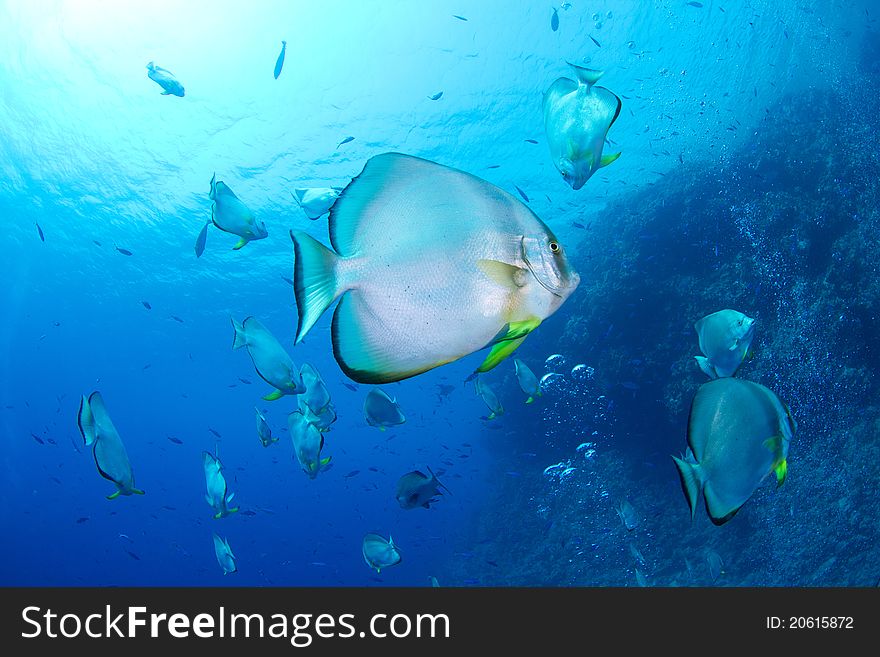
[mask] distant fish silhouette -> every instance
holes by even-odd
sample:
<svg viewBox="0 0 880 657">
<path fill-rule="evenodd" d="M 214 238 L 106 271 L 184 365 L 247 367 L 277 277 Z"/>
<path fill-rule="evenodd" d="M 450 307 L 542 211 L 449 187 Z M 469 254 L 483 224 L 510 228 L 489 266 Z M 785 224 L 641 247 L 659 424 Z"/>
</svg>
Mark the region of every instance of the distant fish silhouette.
<svg viewBox="0 0 880 657">
<path fill-rule="evenodd" d="M 36 222 L 36 227 L 38 231 L 39 235 L 40 238 L 42 242 L 45 242 L 45 239 L 44 234 L 39 224 L 37 223 Z"/>
<path fill-rule="evenodd" d="M 274 70 L 274 77 L 276 80 L 280 76 L 284 62 L 285 55 L 286 49 L 286 41 L 282 40 L 282 47 L 277 59 Z"/>
<path fill-rule="evenodd" d="M 458 15 L 453 15 L 453 17 L 462 21 L 468 21 L 468 19 L 462 16 Z"/>
<path fill-rule="evenodd" d="M 132 256 L 133 254 L 130 250 L 116 246 L 115 245 L 116 250 L 120 253 L 127 256 Z"/>
<path fill-rule="evenodd" d="M 199 258 L 203 254 L 206 246 L 207 230 L 211 222 L 206 222 L 199 234 L 195 243 L 195 248 L 194 246 L 196 257 Z"/>
<path fill-rule="evenodd" d="M 341 145 L 351 142 L 356 138 L 352 136 L 348 136 L 342 140 L 337 146 L 337 150 Z"/>
<path fill-rule="evenodd" d="M 554 7 L 553 12 L 551 19 L 551 27 L 552 31 L 556 32 L 559 27 L 559 21 L 558 10 Z"/>
<path fill-rule="evenodd" d="M 151 310 L 152 308 L 151 304 L 147 301 L 141 301 L 142 305 L 148 310 Z"/>
<path fill-rule="evenodd" d="M 522 198 L 527 202 L 529 202 L 529 198 L 523 190 L 518 187 L 518 186 L 514 185 L 514 186 Z"/>
<path fill-rule="evenodd" d="M 163 68 L 156 66 L 152 61 L 147 64 L 148 73 L 148 77 L 160 85 L 163 89 L 162 95 L 174 95 L 179 97 L 183 97 L 185 92 L 183 86 L 174 76 L 171 72 Z"/>
<path fill-rule="evenodd" d="M 428 97 L 431 100 L 438 100 L 442 97 L 443 93 L 441 90 L 440 92 Z"/>
<path fill-rule="evenodd" d="M 175 437 L 171 436 L 167 436 L 167 439 L 171 442 L 178 445 L 184 445 L 183 441 Z"/>
</svg>

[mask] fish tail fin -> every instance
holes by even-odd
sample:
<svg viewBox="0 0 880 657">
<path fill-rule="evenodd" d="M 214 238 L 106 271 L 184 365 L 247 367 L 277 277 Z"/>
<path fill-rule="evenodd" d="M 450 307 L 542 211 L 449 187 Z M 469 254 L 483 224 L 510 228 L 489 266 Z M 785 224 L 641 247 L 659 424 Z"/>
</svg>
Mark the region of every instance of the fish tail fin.
<svg viewBox="0 0 880 657">
<path fill-rule="evenodd" d="M 599 80 L 604 75 L 604 71 L 597 70 L 584 67 L 568 62 L 569 66 L 571 66 L 575 73 L 579 84 L 586 85 L 588 89 Z"/>
<path fill-rule="evenodd" d="M 599 168 L 605 167 L 609 165 L 615 161 L 621 156 L 621 152 L 616 152 L 618 153 L 603 155 L 600 160 Z"/>
<path fill-rule="evenodd" d="M 696 360 L 699 367 L 704 373 L 712 379 L 718 378 L 718 375 L 713 365 L 709 361 L 707 357 L 701 356 L 695 356 L 695 360 Z"/>
<path fill-rule="evenodd" d="M 430 467 L 431 466 L 426 466 L 429 472 L 434 479 L 439 488 L 441 487 L 452 496 L 452 492 L 441 482 L 439 480 L 436 475 Z"/>
<path fill-rule="evenodd" d="M 682 487 L 690 507 L 692 520 L 693 520 L 700 491 L 704 488 L 699 465 L 690 463 L 676 457 L 672 456 L 679 473 Z"/>
<path fill-rule="evenodd" d="M 247 338 L 243 323 L 237 321 L 233 318 L 230 318 L 234 329 L 234 338 L 232 348 L 234 350 L 238 349 L 247 345 Z"/>
<path fill-rule="evenodd" d="M 117 499 L 120 495 L 122 491 L 118 490 L 113 493 L 107 496 L 106 499 L 111 500 Z"/>
<path fill-rule="evenodd" d="M 276 390 L 262 397 L 263 400 L 268 401 L 275 401 L 279 399 L 285 395 L 281 390 Z"/>
<path fill-rule="evenodd" d="M 336 267 L 339 257 L 332 251 L 306 233 L 299 231 L 289 231 L 294 247 L 294 290 L 298 313 L 298 324 L 295 343 L 299 343 L 340 293 L 336 272 Z"/>
</svg>

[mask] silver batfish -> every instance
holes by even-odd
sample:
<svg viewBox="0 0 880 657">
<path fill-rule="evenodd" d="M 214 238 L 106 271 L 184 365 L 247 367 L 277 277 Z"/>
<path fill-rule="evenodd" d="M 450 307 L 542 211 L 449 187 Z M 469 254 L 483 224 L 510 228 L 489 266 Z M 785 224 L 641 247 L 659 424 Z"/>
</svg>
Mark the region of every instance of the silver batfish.
<svg viewBox="0 0 880 657">
<path fill-rule="evenodd" d="M 262 413 L 255 407 L 257 433 L 263 447 L 267 447 L 272 444 L 278 442 L 279 438 L 272 436 L 271 429 Z"/>
<path fill-rule="evenodd" d="M 250 209 L 242 202 L 223 181 L 216 181 L 216 173 L 212 178 L 210 184 L 209 198 L 213 201 L 211 208 L 211 219 L 214 225 L 222 231 L 237 235 L 241 238 L 232 249 L 236 250 L 240 249 L 250 241 L 266 238 L 268 234 L 265 223 L 256 219 Z"/>
<path fill-rule="evenodd" d="M 277 339 L 255 317 L 249 317 L 240 323 L 232 319 L 234 333 L 233 350 L 246 347 L 258 375 L 277 390 L 263 397 L 267 401 L 274 401 L 285 395 L 297 395 L 306 391 L 300 377 L 298 369 Z"/>
<path fill-rule="evenodd" d="M 324 434 L 310 423 L 300 411 L 294 411 L 288 415 L 288 427 L 294 449 L 294 454 L 304 471 L 311 479 L 315 479 L 320 472 L 329 468 L 331 457 L 322 458 L 321 454 L 324 444 Z"/>
<path fill-rule="evenodd" d="M 386 427 L 394 426 L 405 423 L 405 417 L 401 410 L 399 405 L 396 400 L 388 395 L 380 388 L 375 388 L 369 392 L 364 402 L 363 412 L 367 423 L 384 431 Z"/>
<path fill-rule="evenodd" d="M 768 475 L 775 472 L 778 486 L 784 482 L 787 472 L 787 457 L 790 442 L 796 429 L 796 424 L 787 407 L 771 390 L 757 383 L 734 378 L 719 378 L 701 385 L 691 405 L 688 429 L 688 444 L 691 453 L 681 458 L 672 457 L 679 471 L 682 485 L 693 518 L 701 490 L 713 524 L 719 525 L 729 520 L 750 497 Z"/>
<path fill-rule="evenodd" d="M 296 188 L 292 194 L 294 199 L 309 219 L 316 220 L 325 214 L 330 211 L 340 193 L 341 189 L 331 188 Z"/>
<path fill-rule="evenodd" d="M 704 355 L 695 357 L 700 369 L 712 379 L 733 376 L 746 356 L 754 336 L 754 328 L 755 320 L 735 310 L 725 309 L 706 316 L 695 323 L 694 328 L 697 333 L 700 348 Z"/>
<path fill-rule="evenodd" d="M 184 97 L 185 91 L 183 86 L 170 71 L 156 65 L 151 60 L 146 67 L 148 71 L 148 77 L 163 88 L 161 95 L 174 95 L 180 97 Z"/>
<path fill-rule="evenodd" d="M 364 536 L 362 547 L 362 551 L 365 561 L 369 567 L 374 569 L 380 574 L 382 569 L 395 565 L 401 561 L 401 555 L 394 543 L 392 536 L 387 540 L 375 533 L 369 533 Z"/>
<path fill-rule="evenodd" d="M 543 99 L 543 110 L 545 131 L 552 160 L 566 182 L 575 190 L 579 190 L 597 170 L 613 162 L 620 156 L 620 152 L 603 156 L 602 152 L 608 131 L 621 112 L 621 100 L 614 93 L 603 87 L 593 86 L 604 72 L 586 68 L 569 63 L 576 75 L 576 81 L 563 77 L 557 79 L 545 93 Z"/>
<path fill-rule="evenodd" d="M 224 575 L 237 572 L 237 567 L 235 561 L 236 558 L 231 549 L 226 539 L 222 539 L 215 533 L 213 533 L 213 538 L 215 553 L 218 562 L 223 570 Z"/>
<path fill-rule="evenodd" d="M 206 483 L 206 501 L 214 511 L 214 519 L 220 519 L 237 512 L 240 508 L 236 507 L 229 508 L 228 504 L 232 501 L 235 493 L 228 493 L 226 480 L 222 472 L 223 466 L 219 459 L 208 451 L 203 451 L 203 466 Z"/>
<path fill-rule="evenodd" d="M 535 398 L 542 395 L 540 382 L 532 370 L 521 360 L 517 358 L 514 360 L 515 370 L 515 374 L 520 387 L 524 393 L 528 395 L 526 403 L 532 403 Z"/>
<path fill-rule="evenodd" d="M 493 347 L 477 371 L 488 371 L 509 355 L 545 319 L 554 313 L 580 283 L 554 233 L 526 206 L 506 192 L 475 176 L 423 159 L 396 153 L 374 156 L 336 200 L 328 220 L 332 251 L 302 231 L 291 231 L 294 248 L 294 291 L 299 315 L 296 342 L 300 342 L 334 300 L 341 297 L 332 320 L 333 355 L 346 375 L 361 384 L 399 381 L 456 360 L 485 347 Z"/>
<path fill-rule="evenodd" d="M 106 498 L 115 499 L 121 495 L 143 495 L 144 491 L 136 487 L 132 468 L 124 444 L 109 415 L 100 392 L 95 391 L 87 398 L 82 398 L 78 414 L 78 425 L 86 445 L 92 445 L 94 458 L 99 474 L 116 485 L 117 490 Z"/>
</svg>

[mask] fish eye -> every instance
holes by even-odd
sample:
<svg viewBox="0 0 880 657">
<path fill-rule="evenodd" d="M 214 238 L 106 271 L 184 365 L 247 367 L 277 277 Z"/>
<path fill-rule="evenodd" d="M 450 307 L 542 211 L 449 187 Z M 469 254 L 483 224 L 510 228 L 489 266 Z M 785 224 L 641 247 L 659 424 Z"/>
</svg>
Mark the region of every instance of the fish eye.
<svg viewBox="0 0 880 657">
<path fill-rule="evenodd" d="M 560 247 L 558 243 L 554 241 L 549 242 L 549 247 L 551 251 L 551 252 L 556 253 L 560 251 Z"/>
</svg>

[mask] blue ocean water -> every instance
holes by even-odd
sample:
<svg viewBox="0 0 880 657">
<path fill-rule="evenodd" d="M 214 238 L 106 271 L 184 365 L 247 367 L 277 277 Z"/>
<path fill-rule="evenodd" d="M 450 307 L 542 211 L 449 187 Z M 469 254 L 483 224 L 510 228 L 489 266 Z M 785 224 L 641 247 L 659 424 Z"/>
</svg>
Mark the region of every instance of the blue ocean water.
<svg viewBox="0 0 880 657">
<path fill-rule="evenodd" d="M 432 575 L 443 585 L 875 585 L 880 567 L 877 483 L 879 412 L 876 402 L 877 225 L 877 11 L 872 2 L 575 2 L 558 5 L 530 2 L 130 2 L 0 2 L 0 213 L 5 228 L 0 346 L 0 423 L 4 442 L 0 496 L 0 585 L 428 585 Z M 294 188 L 346 186 L 371 156 L 390 151 L 412 154 L 472 173 L 519 197 L 556 232 L 581 276 L 580 288 L 516 352 L 540 376 L 553 372 L 540 399 L 526 406 L 509 360 L 486 376 L 506 408 L 494 421 L 465 379 L 482 360 L 481 353 L 384 388 L 398 399 L 408 422 L 383 433 L 365 423 L 361 406 L 370 386 L 352 384 L 332 357 L 329 312 L 296 347 L 291 227 L 327 243 L 327 217 L 311 222 L 291 198 Z M 783 488 L 762 487 L 731 522 L 715 528 L 700 506 L 693 522 L 669 456 L 684 451 L 688 405 L 703 377 L 694 363 L 696 319 L 727 306 L 757 317 L 756 351 L 741 375 L 769 386 L 789 404 L 799 424 Z M 311 481 L 296 464 L 284 427 L 294 402 L 261 400 L 269 391 L 243 350 L 233 351 L 231 318 L 257 317 L 281 340 L 296 363 L 310 362 L 323 374 L 339 416 L 324 442 L 334 467 Z M 541 95 L 557 77 L 571 75 L 566 61 L 606 71 L 601 83 L 622 97 L 622 111 L 607 137 L 622 156 L 575 192 L 562 180 L 547 151 Z M 106 500 L 114 484 L 100 477 L 76 427 L 80 396 L 100 389 L 145 495 Z M 209 182 L 215 173 L 267 224 L 269 237 L 232 251 L 237 238 L 210 228 L 204 254 L 196 259 L 192 244 L 210 214 Z M 452 490 L 429 509 L 402 510 L 393 496 L 400 475 L 428 467 Z M 241 512 L 217 521 L 205 501 L 201 451 L 217 452 Z M 393 537 L 403 561 L 377 575 L 364 564 L 360 542 L 367 531 Z M 174 73 L 186 89 L 185 97 L 165 96 L 146 73 L 150 60 Z M 228 539 L 239 570 L 225 577 L 213 554 L 212 531 Z M 264 449 L 254 431 L 255 405 L 282 440 Z M 639 521 L 628 530 L 614 511 L 623 499 L 632 504 Z M 283 72 L 272 75 L 282 40 L 287 42 Z"/>
</svg>

